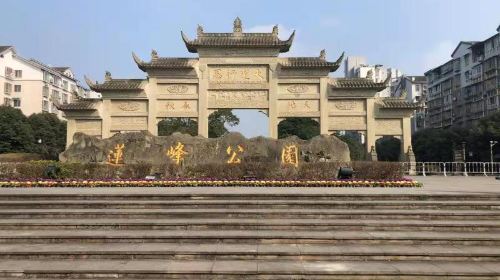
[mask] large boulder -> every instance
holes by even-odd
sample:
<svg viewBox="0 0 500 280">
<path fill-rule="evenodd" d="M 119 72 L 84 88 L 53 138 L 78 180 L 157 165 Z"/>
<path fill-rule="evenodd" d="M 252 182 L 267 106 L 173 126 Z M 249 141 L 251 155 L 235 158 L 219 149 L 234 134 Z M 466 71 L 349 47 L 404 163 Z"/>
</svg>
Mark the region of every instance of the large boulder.
<svg viewBox="0 0 500 280">
<path fill-rule="evenodd" d="M 182 163 L 185 166 L 209 163 L 216 163 L 227 162 L 236 153 L 234 160 L 248 161 L 281 162 L 283 149 L 294 145 L 298 150 L 299 162 L 328 162 L 335 161 L 348 162 L 350 159 L 348 145 L 334 136 L 321 135 L 308 140 L 302 140 L 294 136 L 278 140 L 264 137 L 257 137 L 248 139 L 239 133 L 232 132 L 218 138 L 206 138 L 199 136 L 192 136 L 185 134 L 175 133 L 169 136 L 154 136 L 148 132 L 136 132 L 132 133 L 119 133 L 107 139 L 100 139 L 80 133 L 74 135 L 73 143 L 60 156 L 61 162 L 74 162 L 87 163 L 91 162 L 106 163 L 111 152 L 116 152 L 116 146 L 123 145 L 123 159 L 120 163 L 126 164 L 144 162 L 157 165 L 175 161 L 166 153 L 172 147 L 176 148 L 179 142 L 183 146 L 181 150 L 185 152 Z"/>
</svg>

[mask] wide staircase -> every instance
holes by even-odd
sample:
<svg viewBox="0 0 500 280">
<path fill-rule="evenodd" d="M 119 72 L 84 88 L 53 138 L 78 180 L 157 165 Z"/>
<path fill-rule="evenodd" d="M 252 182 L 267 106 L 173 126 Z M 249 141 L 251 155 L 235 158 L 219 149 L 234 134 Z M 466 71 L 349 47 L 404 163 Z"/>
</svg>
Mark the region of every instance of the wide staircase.
<svg viewBox="0 0 500 280">
<path fill-rule="evenodd" d="M 300 194 L 269 193 L 245 194 L 218 193 L 201 195 L 168 193 L 154 194 L 145 190 L 139 194 L 85 194 L 76 189 L 73 194 L 0 194 L 0 279 L 500 279 L 500 195 L 371 195 L 307 194 L 308 188 Z"/>
</svg>

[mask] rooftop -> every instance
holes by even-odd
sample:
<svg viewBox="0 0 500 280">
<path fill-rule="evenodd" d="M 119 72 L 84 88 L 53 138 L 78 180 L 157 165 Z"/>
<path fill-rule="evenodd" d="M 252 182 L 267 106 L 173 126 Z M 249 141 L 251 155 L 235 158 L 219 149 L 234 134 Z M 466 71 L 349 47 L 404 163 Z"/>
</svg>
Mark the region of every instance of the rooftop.
<svg viewBox="0 0 500 280">
<path fill-rule="evenodd" d="M 330 79 L 329 83 L 332 88 L 341 89 L 376 89 L 381 90 L 385 89 L 388 85 L 388 81 L 390 80 L 390 76 L 383 82 L 377 83 L 370 79 L 364 78 L 334 78 Z"/>
<path fill-rule="evenodd" d="M 0 46 L 0 53 L 1 53 L 13 47 L 14 46 Z"/>
<path fill-rule="evenodd" d="M 158 57 L 157 51 L 153 50 L 151 54 L 151 60 L 148 62 L 146 62 L 141 59 L 133 52 L 132 55 L 134 60 L 138 66 L 142 71 L 146 71 L 150 69 L 191 69 L 197 63 L 198 59 L 194 58 L 180 58 Z"/>
<path fill-rule="evenodd" d="M 277 49 L 281 52 L 288 52 L 292 44 L 295 33 L 295 30 L 286 41 L 278 38 L 278 26 L 274 26 L 271 33 L 244 33 L 241 21 L 238 17 L 234 20 L 233 27 L 233 33 L 205 33 L 202 26 L 198 26 L 197 33 L 197 38 L 193 39 L 194 40 L 189 39 L 185 33 L 181 31 L 182 38 L 189 52 L 194 53 L 198 52 L 198 47 L 228 47 L 251 48 L 273 48 Z"/>
<path fill-rule="evenodd" d="M 325 50 L 322 50 L 319 57 L 296 57 L 280 58 L 279 63 L 282 68 L 329 68 L 330 72 L 336 71 L 339 67 L 342 62 L 344 56 L 343 52 L 340 57 L 334 62 L 330 62 L 326 60 L 326 54 Z"/>
<path fill-rule="evenodd" d="M 81 100 L 73 103 L 65 104 L 61 104 L 57 105 L 57 108 L 62 111 L 81 111 L 96 110 L 96 108 L 94 106 L 94 102 L 85 100 L 86 101 Z"/>
<path fill-rule="evenodd" d="M 138 91 L 142 90 L 142 83 L 145 79 L 113 79 L 110 73 L 106 71 L 105 79 L 104 83 L 94 82 L 85 76 L 85 80 L 90 89 L 97 92 L 108 91 L 117 91 L 115 90 L 124 91 Z"/>
<path fill-rule="evenodd" d="M 394 98 L 383 98 L 382 101 L 382 108 L 389 109 L 415 109 L 419 107 L 420 105 L 416 103 L 409 102 L 404 99 Z"/>
</svg>

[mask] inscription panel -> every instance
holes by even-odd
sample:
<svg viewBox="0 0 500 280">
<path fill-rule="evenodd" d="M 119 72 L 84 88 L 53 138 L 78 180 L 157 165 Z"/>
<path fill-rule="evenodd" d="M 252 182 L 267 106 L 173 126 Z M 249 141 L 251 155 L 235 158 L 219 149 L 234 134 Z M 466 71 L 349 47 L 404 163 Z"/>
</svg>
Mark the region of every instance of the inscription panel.
<svg viewBox="0 0 500 280">
<path fill-rule="evenodd" d="M 158 116 L 164 117 L 168 117 L 170 116 L 174 117 L 187 116 L 185 117 L 197 116 L 198 106 L 198 100 L 158 100 L 157 104 L 157 108 Z"/>
<path fill-rule="evenodd" d="M 213 108 L 268 108 L 269 104 L 268 99 L 268 92 L 264 90 L 242 90 L 238 91 L 234 90 L 219 90 L 215 91 L 208 91 L 208 107 Z"/>
<path fill-rule="evenodd" d="M 280 116 L 296 116 L 298 117 L 303 116 L 313 116 L 319 115 L 319 100 L 278 100 L 278 111 Z"/>
<path fill-rule="evenodd" d="M 375 123 L 376 135 L 402 135 L 402 123 L 401 119 L 376 119 Z"/>
<path fill-rule="evenodd" d="M 76 132 L 80 132 L 84 133 L 88 135 L 97 136 L 101 136 L 102 122 L 101 120 L 75 120 L 75 126 Z"/>
<path fill-rule="evenodd" d="M 279 87 L 279 94 L 290 94 L 294 95 L 313 94 L 318 94 L 319 92 L 319 84 L 280 84 Z"/>
<path fill-rule="evenodd" d="M 345 100 L 337 100 L 329 101 L 329 111 L 331 112 L 338 113 L 343 114 L 341 113 L 352 112 L 364 112 L 366 111 L 366 107 L 365 100 L 362 100 L 349 99 Z"/>
<path fill-rule="evenodd" d="M 266 83 L 268 80 L 268 75 L 267 66 L 261 66 L 255 65 L 257 66 L 209 66 L 209 82 L 212 83 L 232 84 L 239 83 L 237 84 L 254 83 Z"/>
<path fill-rule="evenodd" d="M 352 116 L 350 117 L 330 117 L 329 120 L 329 130 L 366 130 L 367 126 L 366 122 L 366 118 L 362 116 Z"/>
<path fill-rule="evenodd" d="M 148 129 L 147 124 L 147 117 L 111 117 L 111 130 L 118 131 L 135 131 L 146 130 Z"/>
</svg>

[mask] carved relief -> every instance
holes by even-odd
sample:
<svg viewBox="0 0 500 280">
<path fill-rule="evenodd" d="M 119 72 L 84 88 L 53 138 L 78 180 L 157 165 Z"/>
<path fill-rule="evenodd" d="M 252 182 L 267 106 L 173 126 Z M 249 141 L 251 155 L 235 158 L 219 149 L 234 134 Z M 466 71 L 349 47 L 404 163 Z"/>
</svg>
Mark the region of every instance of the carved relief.
<svg viewBox="0 0 500 280">
<path fill-rule="evenodd" d="M 147 117 L 112 117 L 111 120 L 111 130 L 147 130 Z"/>
<path fill-rule="evenodd" d="M 182 93 L 186 93 L 188 91 L 188 87 L 185 85 L 170 85 L 168 86 L 167 87 L 167 91 L 171 93 L 175 93 L 177 94 Z"/>
<path fill-rule="evenodd" d="M 366 130 L 366 118 L 361 116 L 354 116 L 350 117 L 333 117 L 329 118 L 329 129 L 332 130 Z"/>
<path fill-rule="evenodd" d="M 209 107 L 216 108 L 268 108 L 268 95 L 267 91 L 236 91 L 222 90 L 220 91 L 210 91 L 208 95 L 208 101 Z"/>
<path fill-rule="evenodd" d="M 287 87 L 287 91 L 291 93 L 304 93 L 308 91 L 308 86 L 303 84 L 298 84 L 300 85 L 292 85 Z"/>
<path fill-rule="evenodd" d="M 210 67 L 209 72 L 209 81 L 213 83 L 258 83 L 267 82 L 267 67 L 263 66 L 256 66 L 234 67 L 221 66 L 219 67 Z"/>
<path fill-rule="evenodd" d="M 401 119 L 376 119 L 375 123 L 376 129 L 376 134 L 379 135 L 402 135 L 402 126 Z"/>
<path fill-rule="evenodd" d="M 117 106 L 120 110 L 125 111 L 138 111 L 139 109 L 139 105 L 138 103 L 128 102 L 120 102 L 122 103 L 118 103 Z"/>
</svg>

